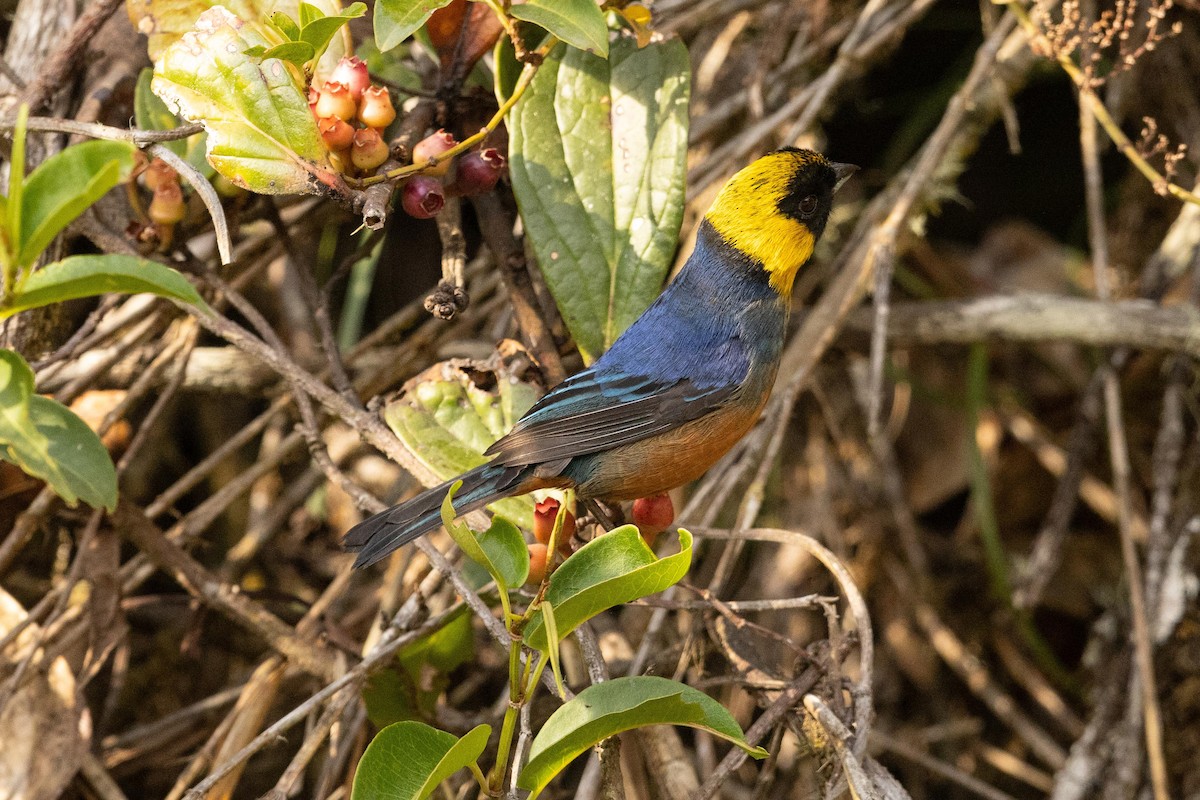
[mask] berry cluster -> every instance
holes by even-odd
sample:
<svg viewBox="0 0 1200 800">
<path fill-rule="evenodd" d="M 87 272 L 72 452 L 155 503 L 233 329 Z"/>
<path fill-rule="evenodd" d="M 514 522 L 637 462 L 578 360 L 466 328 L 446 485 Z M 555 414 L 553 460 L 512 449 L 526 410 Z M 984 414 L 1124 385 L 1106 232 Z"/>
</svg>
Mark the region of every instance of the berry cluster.
<svg viewBox="0 0 1200 800">
<path fill-rule="evenodd" d="M 424 172 L 409 179 L 402 190 L 401 203 L 405 211 L 416 218 L 432 218 L 443 208 L 446 196 L 473 196 L 489 191 L 496 185 L 506 164 L 505 156 L 495 147 L 484 147 L 466 152 L 456 159 L 443 159 L 443 155 L 458 145 L 453 135 L 444 130 L 439 130 L 414 145 L 412 153 L 412 163 L 416 166 L 428 166 Z M 454 168 L 451 178 L 452 163 Z"/>
<path fill-rule="evenodd" d="M 366 63 L 352 55 L 341 59 L 328 79 L 319 89 L 314 84 L 309 91 L 309 105 L 317 120 L 318 130 L 330 155 L 331 164 L 341 172 L 370 173 L 387 160 L 389 150 L 382 133 L 397 115 L 386 87 L 372 85 Z"/>
</svg>

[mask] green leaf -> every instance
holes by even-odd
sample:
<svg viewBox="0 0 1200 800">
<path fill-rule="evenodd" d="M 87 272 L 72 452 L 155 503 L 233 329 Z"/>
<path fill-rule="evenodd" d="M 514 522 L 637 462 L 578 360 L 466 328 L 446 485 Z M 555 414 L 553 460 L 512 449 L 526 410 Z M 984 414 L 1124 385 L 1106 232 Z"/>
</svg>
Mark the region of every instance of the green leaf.
<svg viewBox="0 0 1200 800">
<path fill-rule="evenodd" d="M 404 721 L 385 727 L 366 748 L 354 777 L 351 800 L 422 800 L 430 796 L 441 783 L 460 769 L 473 765 L 486 746 L 491 728 L 485 724 L 477 726 L 460 739 L 452 735 L 416 721 Z"/>
<path fill-rule="evenodd" d="M 615 40 L 608 61 L 576 49 L 558 48 L 548 57 L 510 117 L 510 172 L 521 215 L 545 280 L 577 343 L 589 360 L 598 356 L 657 297 L 672 262 L 683 211 L 689 82 L 687 49 L 677 40 L 653 43 L 639 50 L 631 36 Z"/>
<path fill-rule="evenodd" d="M 81 499 L 93 507 L 114 510 L 117 502 L 117 477 L 111 458 L 97 435 L 67 407 L 53 400 L 34 394 L 34 378 L 32 370 L 16 352 L 0 349 L 0 457 L 14 464 L 31 476 L 42 479 L 72 507 Z"/>
<path fill-rule="evenodd" d="M 645 543 L 635 525 L 625 525 L 596 538 L 570 556 L 553 574 L 545 597 L 553 604 L 559 641 L 581 624 L 605 609 L 662 591 L 680 580 L 690 567 L 693 537 L 687 530 L 679 529 L 681 552 L 658 560 Z M 548 637 L 541 615 L 533 617 L 524 637 L 531 648 L 545 651 L 548 646 Z"/>
<path fill-rule="evenodd" d="M 252 26 L 246 25 L 218 5 L 203 14 L 194 30 L 165 50 L 155 69 L 153 90 L 184 117 L 202 122 L 208 133 L 208 159 L 216 170 L 235 184 L 251 191 L 269 194 L 320 193 L 320 184 L 333 184 L 341 179 L 328 168 L 325 151 L 308 103 L 293 73 L 279 60 L 267 59 L 259 63 L 244 53 L 254 45 L 272 46 Z"/>
<path fill-rule="evenodd" d="M 521 531 L 511 522 L 500 516 L 495 516 L 489 528 L 478 535 L 477 539 L 480 547 L 486 554 L 492 566 L 499 574 L 502 579 L 502 585 L 509 588 L 521 586 L 529 575 L 529 550 Z"/>
<path fill-rule="evenodd" d="M 7 234 L 5 242 L 0 242 L 0 246 L 7 246 L 14 260 L 20 247 L 20 233 L 22 226 L 22 208 L 24 195 L 27 124 L 29 109 L 27 104 L 22 103 L 18 109 L 16 123 L 14 129 L 8 183 L 8 194 L 6 200 L 6 216 Z M 5 269 L 10 268 L 6 262 Z M 15 263 L 12 268 L 17 268 Z"/>
<path fill-rule="evenodd" d="M 73 145 L 48 158 L 31 173 L 24 182 L 17 263 L 23 266 L 32 265 L 53 240 L 57 234 L 112 188 L 127 179 L 133 168 L 135 147 L 127 142 L 92 140 Z"/>
<path fill-rule="evenodd" d="M 313 22 L 322 18 L 324 15 L 321 10 L 315 6 L 302 0 L 299 4 L 299 24 L 302 30 Z"/>
<path fill-rule="evenodd" d="M 540 25 L 552 34 L 573 47 L 594 52 L 603 58 L 609 55 L 608 31 L 603 12 L 594 0 L 526 0 L 526 2 L 512 5 L 510 12 L 513 17 Z"/>
<path fill-rule="evenodd" d="M 11 303 L 0 309 L 0 319 L 21 311 L 63 301 L 113 292 L 122 293 L 150 293 L 206 308 L 206 303 L 189 282 L 177 271 L 156 262 L 133 256 L 110 254 L 100 255 L 72 256 L 51 264 L 30 274 L 13 298 Z"/>
<path fill-rule="evenodd" d="M 438 364 L 406 383 L 401 395 L 384 407 L 383 418 L 406 448 L 434 474 L 443 480 L 449 480 L 489 461 L 481 454 L 507 431 L 532 405 L 538 395 L 537 390 L 501 363 L 454 360 Z M 522 527 L 532 527 L 534 501 L 528 497 L 503 499 L 492 505 L 492 509 Z"/>
<path fill-rule="evenodd" d="M 179 120 L 166 105 L 151 89 L 153 70 L 148 67 L 140 71 L 135 89 L 134 106 L 136 127 L 143 130 L 169 130 L 178 126 Z M 181 157 L 186 155 L 187 147 L 185 140 L 175 140 L 162 143 Z"/>
<path fill-rule="evenodd" d="M 351 20 L 363 16 L 366 12 L 366 6 L 360 2 L 356 2 L 342 13 L 337 15 L 323 16 L 304 24 L 299 38 L 313 47 L 315 53 L 323 51 L 338 31 Z"/>
<path fill-rule="evenodd" d="M 252 53 L 257 48 L 251 48 L 246 54 L 262 59 L 274 58 L 292 63 L 298 66 L 302 66 L 308 61 L 315 57 L 316 51 L 312 45 L 307 42 L 299 41 L 293 41 L 274 46 L 260 53 Z"/>
<path fill-rule="evenodd" d="M 375 5 L 374 26 L 376 44 L 379 49 L 385 52 L 397 46 L 425 23 L 433 12 L 448 5 L 452 0 L 377 0 Z"/>
<path fill-rule="evenodd" d="M 563 682 L 561 669 L 559 643 L 562 638 L 558 635 L 557 623 L 552 603 L 544 598 L 538 607 L 542 613 L 542 618 L 547 633 L 548 643 L 546 652 L 550 663 L 556 687 L 559 697 L 565 699 L 566 695 Z"/>
<path fill-rule="evenodd" d="M 300 28 L 296 22 L 287 14 L 281 11 L 277 11 L 270 18 L 273 25 L 290 41 L 297 41 L 300 37 Z"/>
<path fill-rule="evenodd" d="M 575 758 L 603 739 L 627 730 L 658 724 L 683 725 L 704 730 L 741 748 L 755 758 L 764 758 L 768 751 L 748 744 L 740 727 L 727 710 L 704 693 L 680 683 L 658 676 L 635 676 L 618 678 L 590 686 L 553 713 L 531 743 L 528 762 L 518 778 L 518 786 L 531 792 L 531 798 L 537 796 L 555 776 Z"/>
</svg>

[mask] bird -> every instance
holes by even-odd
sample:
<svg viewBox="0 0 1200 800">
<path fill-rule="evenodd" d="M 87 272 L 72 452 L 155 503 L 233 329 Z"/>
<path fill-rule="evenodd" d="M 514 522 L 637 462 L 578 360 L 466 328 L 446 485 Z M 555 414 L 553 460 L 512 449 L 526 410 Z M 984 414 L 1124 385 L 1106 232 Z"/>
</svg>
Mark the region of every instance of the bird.
<svg viewBox="0 0 1200 800">
<path fill-rule="evenodd" d="M 463 481 L 454 499 L 456 513 L 467 513 L 505 497 L 547 488 L 572 488 L 577 497 L 619 501 L 655 496 L 698 478 L 754 426 L 770 394 L 780 365 L 795 276 L 810 259 L 829 217 L 835 192 L 858 167 L 830 161 L 813 150 L 785 147 L 761 157 L 740 170 L 722 187 L 700 224 L 693 253 L 658 298 L 590 366 L 556 385 L 485 452 L 492 461 L 364 520 L 347 532 L 342 545 L 357 553 L 355 567 L 366 567 L 441 525 L 440 504 L 455 481 Z"/>
</svg>

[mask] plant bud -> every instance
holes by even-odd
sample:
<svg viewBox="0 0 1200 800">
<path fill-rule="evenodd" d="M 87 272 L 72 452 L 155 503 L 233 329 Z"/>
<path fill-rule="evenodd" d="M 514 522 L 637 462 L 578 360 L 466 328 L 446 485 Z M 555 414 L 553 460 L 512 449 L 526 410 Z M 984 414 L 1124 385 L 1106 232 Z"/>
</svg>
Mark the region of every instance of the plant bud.
<svg viewBox="0 0 1200 800">
<path fill-rule="evenodd" d="M 474 196 L 491 190 L 496 184 L 506 164 L 505 156 L 497 148 L 485 148 L 464 154 L 457 162 L 454 187 L 456 192 L 465 196 Z"/>
<path fill-rule="evenodd" d="M 181 221 L 185 216 L 186 208 L 181 188 L 177 181 L 164 181 L 156 188 L 148 210 L 149 217 L 155 223 L 161 225 L 172 225 Z"/>
<path fill-rule="evenodd" d="M 331 74 L 328 80 L 341 83 L 346 86 L 352 98 L 358 101 L 370 84 L 370 78 L 366 62 L 354 56 L 342 57 Z"/>
<path fill-rule="evenodd" d="M 533 531 L 534 537 L 541 543 L 548 546 L 552 532 L 560 507 L 560 503 L 556 498 L 550 497 L 536 504 L 535 509 Z M 570 543 L 576 529 L 576 522 L 572 512 L 566 511 L 563 526 L 559 534 L 558 545 L 558 551 L 568 556 L 571 552 Z"/>
<path fill-rule="evenodd" d="M 380 86 L 370 86 L 363 93 L 358 108 L 358 118 L 364 125 L 383 130 L 396 118 L 396 112 L 391 100 L 388 88 Z"/>
<path fill-rule="evenodd" d="M 445 197 L 442 185 L 437 179 L 426 175 L 418 175 L 409 179 L 402 188 L 401 195 L 401 204 L 404 210 L 413 217 L 420 219 L 428 219 L 434 217 L 444 207 Z"/>
<path fill-rule="evenodd" d="M 538 543 L 528 545 L 530 563 L 529 570 L 525 585 L 533 587 L 539 585 L 544 579 L 546 574 L 548 561 L 548 550 L 546 545 Z"/>
<path fill-rule="evenodd" d="M 666 493 L 646 498 L 640 498 L 634 501 L 632 511 L 632 519 L 639 529 L 647 543 L 652 545 L 655 538 L 670 526 L 674 520 L 674 509 L 670 495 Z"/>
<path fill-rule="evenodd" d="M 355 130 L 349 123 L 337 117 L 327 117 L 318 119 L 317 127 L 326 148 L 332 151 L 339 151 L 350 147 L 353 141 Z"/>
<path fill-rule="evenodd" d="M 413 165 L 423 166 L 458 144 L 453 135 L 443 130 L 439 130 L 419 142 L 413 147 L 412 156 Z M 451 160 L 447 159 L 438 163 L 426 173 L 430 175 L 442 176 L 446 174 L 450 165 Z"/>
<path fill-rule="evenodd" d="M 174 169 L 160 158 L 155 158 L 150 161 L 142 175 L 144 184 L 149 190 L 154 191 L 162 184 L 166 182 L 173 182 L 178 183 L 178 174 Z"/>
<path fill-rule="evenodd" d="M 367 128 L 354 132 L 352 140 L 351 153 L 351 161 L 357 169 L 365 171 L 374 170 L 387 160 L 390 150 L 378 131 L 372 128 Z"/>
<path fill-rule="evenodd" d="M 334 81 L 328 81 L 321 90 L 314 111 L 318 118 L 336 117 L 348 121 L 353 120 L 357 111 L 357 104 L 344 84 Z"/>
</svg>

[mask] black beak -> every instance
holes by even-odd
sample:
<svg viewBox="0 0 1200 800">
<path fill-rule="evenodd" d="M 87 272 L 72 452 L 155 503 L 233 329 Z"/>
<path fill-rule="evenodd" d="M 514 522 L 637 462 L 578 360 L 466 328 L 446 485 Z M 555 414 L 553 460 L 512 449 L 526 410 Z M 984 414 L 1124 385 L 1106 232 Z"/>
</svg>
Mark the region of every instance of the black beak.
<svg viewBox="0 0 1200 800">
<path fill-rule="evenodd" d="M 835 193 L 842 185 L 847 180 L 856 172 L 858 171 L 859 167 L 855 165 L 844 163 L 831 162 L 830 165 L 835 174 L 836 180 L 834 189 Z"/>
</svg>

